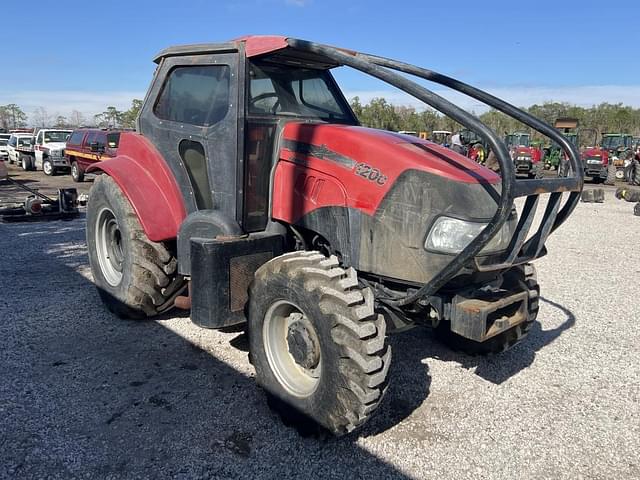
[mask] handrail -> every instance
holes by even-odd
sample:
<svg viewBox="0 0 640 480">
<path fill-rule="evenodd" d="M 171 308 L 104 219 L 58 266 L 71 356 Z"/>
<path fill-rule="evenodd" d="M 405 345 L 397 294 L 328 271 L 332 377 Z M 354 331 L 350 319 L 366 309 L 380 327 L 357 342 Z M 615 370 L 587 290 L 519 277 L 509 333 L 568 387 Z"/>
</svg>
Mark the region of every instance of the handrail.
<svg viewBox="0 0 640 480">
<path fill-rule="evenodd" d="M 342 65 L 348 66 L 368 74 L 400 89 L 455 120 L 462 125 L 478 133 L 496 155 L 501 174 L 501 191 L 496 212 L 491 220 L 475 239 L 471 242 L 426 284 L 399 300 L 387 302 L 397 306 L 407 305 L 420 298 L 432 295 L 449 281 L 462 268 L 475 258 L 508 220 L 515 197 L 565 191 L 579 192 L 582 188 L 582 169 L 579 164 L 579 157 L 573 146 L 553 128 L 519 109 L 497 98 L 449 77 L 402 62 L 344 50 L 312 42 L 289 38 L 286 42 L 294 49 L 322 55 Z M 552 138 L 565 149 L 573 167 L 574 177 L 549 180 L 516 180 L 513 162 L 506 146 L 496 133 L 477 118 L 439 95 L 391 70 L 400 71 L 442 84 L 486 103 Z M 561 224 L 575 207 L 579 198 L 573 193 L 560 213 L 552 219 L 553 223 L 550 227 L 547 220 L 547 234 Z"/>
</svg>

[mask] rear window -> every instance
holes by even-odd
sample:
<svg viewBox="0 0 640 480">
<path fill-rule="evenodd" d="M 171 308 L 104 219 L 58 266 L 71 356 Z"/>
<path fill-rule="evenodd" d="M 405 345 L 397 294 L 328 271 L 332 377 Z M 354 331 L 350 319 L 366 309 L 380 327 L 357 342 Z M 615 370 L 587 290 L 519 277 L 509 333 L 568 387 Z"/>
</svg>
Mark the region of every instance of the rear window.
<svg viewBox="0 0 640 480">
<path fill-rule="evenodd" d="M 0 146 L 6 146 L 8 144 L 8 140 L 6 139 L 0 138 Z"/>
<path fill-rule="evenodd" d="M 229 84 L 230 68 L 225 65 L 208 65 L 206 66 L 178 67 L 171 71 L 154 108 L 155 115 L 160 119 L 201 126 L 215 125 L 225 117 L 229 108 Z"/>
<path fill-rule="evenodd" d="M 73 132 L 67 143 L 70 144 L 76 145 L 80 145 L 82 142 L 83 137 L 85 132 L 83 131 L 77 131 Z"/>
<path fill-rule="evenodd" d="M 21 138 L 18 138 L 18 146 L 22 146 L 27 147 L 32 145 L 33 139 L 30 137 L 25 137 Z"/>
</svg>

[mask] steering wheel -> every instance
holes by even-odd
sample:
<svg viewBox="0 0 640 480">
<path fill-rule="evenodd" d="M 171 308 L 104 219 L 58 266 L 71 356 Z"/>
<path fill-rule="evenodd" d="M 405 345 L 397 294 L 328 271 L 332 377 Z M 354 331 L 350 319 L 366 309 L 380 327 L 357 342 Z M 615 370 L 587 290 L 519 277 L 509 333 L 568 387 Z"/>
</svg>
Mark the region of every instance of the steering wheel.
<svg viewBox="0 0 640 480">
<path fill-rule="evenodd" d="M 276 98 L 276 102 L 274 104 L 271 108 L 271 113 L 274 114 L 276 110 L 280 103 L 278 95 L 274 92 L 267 92 L 258 95 L 252 98 L 249 103 L 250 107 L 254 107 L 256 103 L 262 100 L 269 98 Z"/>
</svg>

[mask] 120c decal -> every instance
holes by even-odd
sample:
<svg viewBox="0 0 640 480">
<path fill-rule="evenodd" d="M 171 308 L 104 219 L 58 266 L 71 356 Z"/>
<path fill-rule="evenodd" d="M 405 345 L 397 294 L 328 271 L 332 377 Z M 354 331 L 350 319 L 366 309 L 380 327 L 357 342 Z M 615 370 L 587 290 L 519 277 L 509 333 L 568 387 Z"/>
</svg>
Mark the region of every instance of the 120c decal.
<svg viewBox="0 0 640 480">
<path fill-rule="evenodd" d="M 360 176 L 364 178 L 369 181 L 377 183 L 379 185 L 383 185 L 387 182 L 388 178 L 381 173 L 379 169 L 371 167 L 370 165 L 363 163 L 357 163 L 354 169 L 355 174 Z"/>
</svg>

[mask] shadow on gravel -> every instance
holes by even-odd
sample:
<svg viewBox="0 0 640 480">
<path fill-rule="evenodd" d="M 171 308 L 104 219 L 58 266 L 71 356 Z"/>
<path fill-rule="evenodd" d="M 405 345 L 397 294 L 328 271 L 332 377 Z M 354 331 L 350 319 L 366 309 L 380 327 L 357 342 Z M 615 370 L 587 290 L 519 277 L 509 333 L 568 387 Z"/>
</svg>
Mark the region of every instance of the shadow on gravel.
<svg viewBox="0 0 640 480">
<path fill-rule="evenodd" d="M 475 368 L 475 374 L 495 384 L 500 384 L 507 380 L 533 363 L 537 352 L 554 341 L 565 331 L 574 326 L 576 318 L 572 311 L 561 305 L 544 297 L 540 297 L 541 302 L 561 311 L 566 316 L 561 324 L 555 328 L 547 330 L 542 330 L 540 322 L 536 321 L 525 339 L 513 348 L 501 354 L 486 357 L 478 356 L 472 356 L 450 350 L 443 346 L 436 347 L 434 357 L 444 361 L 450 361 L 459 363 L 465 368 L 470 369 Z"/>
<path fill-rule="evenodd" d="M 264 394 L 251 379 L 214 356 L 238 355 L 225 349 L 226 340 L 203 340 L 205 351 L 170 330 L 172 326 L 185 325 L 189 318 L 142 322 L 118 320 L 104 310 L 93 284 L 84 276 L 88 270 L 82 220 L 28 225 L 0 225 L 0 364 L 0 477 L 5 477 L 192 478 L 407 478 L 401 471 L 359 446 L 359 437 L 320 440 L 300 438 L 293 430 L 282 425 L 266 405 Z M 380 413 L 360 435 L 374 435 L 408 416 L 428 394 L 430 379 L 422 360 L 422 343 L 409 335 L 394 339 L 396 377 Z"/>
</svg>

